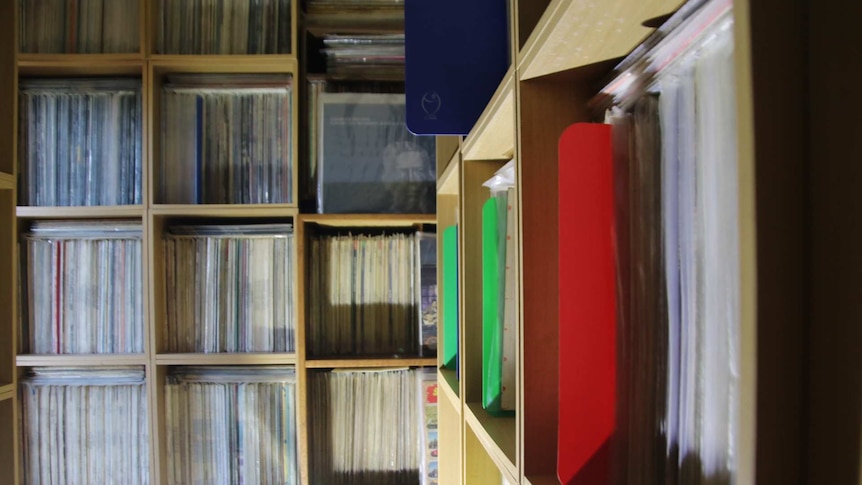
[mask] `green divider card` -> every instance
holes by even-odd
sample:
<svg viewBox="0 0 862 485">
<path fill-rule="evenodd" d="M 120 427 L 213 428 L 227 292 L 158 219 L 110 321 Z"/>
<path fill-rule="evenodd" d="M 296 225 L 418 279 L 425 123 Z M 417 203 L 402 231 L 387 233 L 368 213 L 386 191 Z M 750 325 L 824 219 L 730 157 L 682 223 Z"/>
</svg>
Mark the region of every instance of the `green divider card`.
<svg viewBox="0 0 862 485">
<path fill-rule="evenodd" d="M 443 367 L 459 370 L 458 359 L 458 308 L 459 304 L 458 293 L 458 227 L 453 225 L 445 229 L 442 234 L 443 250 L 443 266 L 442 270 L 443 282 L 442 300 L 443 312 Z"/>
<path fill-rule="evenodd" d="M 500 404 L 502 379 L 502 328 L 499 310 L 500 287 L 498 230 L 499 222 L 497 201 L 492 197 L 484 205 L 482 211 L 482 310 L 483 337 L 482 341 L 483 355 L 483 406 L 488 412 L 496 414 L 501 412 Z"/>
</svg>

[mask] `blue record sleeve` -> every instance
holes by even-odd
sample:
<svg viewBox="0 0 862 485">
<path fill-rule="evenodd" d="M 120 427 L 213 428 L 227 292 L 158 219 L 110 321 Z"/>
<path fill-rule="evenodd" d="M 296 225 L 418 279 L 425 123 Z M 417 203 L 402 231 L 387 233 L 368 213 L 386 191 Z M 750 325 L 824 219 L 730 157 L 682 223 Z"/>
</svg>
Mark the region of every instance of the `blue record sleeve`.
<svg viewBox="0 0 862 485">
<path fill-rule="evenodd" d="M 405 0 L 405 65 L 406 123 L 409 130 L 416 135 L 466 135 L 470 131 L 502 80 L 509 66 L 508 13 L 506 0 Z"/>
</svg>

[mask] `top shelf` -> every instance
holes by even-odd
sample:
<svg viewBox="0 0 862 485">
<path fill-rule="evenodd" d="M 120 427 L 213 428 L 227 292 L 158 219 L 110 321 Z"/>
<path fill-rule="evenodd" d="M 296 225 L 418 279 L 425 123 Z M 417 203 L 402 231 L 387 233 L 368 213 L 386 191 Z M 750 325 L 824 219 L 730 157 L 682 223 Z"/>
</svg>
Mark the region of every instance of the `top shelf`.
<svg viewBox="0 0 862 485">
<path fill-rule="evenodd" d="M 672 13 L 685 2 L 678 0 L 609 0 L 602 2 L 573 2 L 569 0 L 553 0 L 537 24 L 520 53 L 518 63 L 521 81 L 539 77 L 625 56 L 655 29 L 641 25 L 646 21 Z"/>
</svg>

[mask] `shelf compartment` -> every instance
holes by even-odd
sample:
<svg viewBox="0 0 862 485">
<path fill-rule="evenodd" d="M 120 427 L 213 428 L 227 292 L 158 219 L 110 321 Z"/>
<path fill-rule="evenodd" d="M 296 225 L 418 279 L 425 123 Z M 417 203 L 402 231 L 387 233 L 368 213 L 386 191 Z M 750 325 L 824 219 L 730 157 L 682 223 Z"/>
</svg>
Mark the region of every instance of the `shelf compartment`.
<svg viewBox="0 0 862 485">
<path fill-rule="evenodd" d="M 301 214 L 298 219 L 305 223 L 312 223 L 326 227 L 410 227 L 425 224 L 436 224 L 436 214 Z"/>
<path fill-rule="evenodd" d="M 145 212 L 144 206 L 133 205 L 131 206 L 89 206 L 85 207 L 33 206 L 18 206 L 16 209 L 16 214 L 19 219 L 90 219 L 113 218 L 142 218 Z"/>
<path fill-rule="evenodd" d="M 44 354 L 28 354 L 17 356 L 16 361 L 18 367 L 57 366 L 117 366 L 144 365 L 148 363 L 148 357 L 144 354 L 87 354 L 83 355 L 65 354 L 52 355 Z"/>
<path fill-rule="evenodd" d="M 510 68 L 488 105 L 463 143 L 463 160 L 507 160 L 512 158 L 515 150 L 516 127 L 515 112 L 515 69 Z"/>
<path fill-rule="evenodd" d="M 456 378 L 456 374 L 454 370 L 442 368 L 438 368 L 438 372 L 437 376 L 439 389 L 442 389 L 442 394 L 445 394 L 453 406 L 457 409 L 460 415 L 460 395 L 459 382 Z"/>
<path fill-rule="evenodd" d="M 488 414 L 480 403 L 467 403 L 464 409 L 464 419 L 497 467 L 504 476 L 512 483 L 518 483 L 518 470 L 516 465 L 517 421 L 515 416 L 498 417 Z"/>
<path fill-rule="evenodd" d="M 196 365 L 200 366 L 217 365 L 295 365 L 297 361 L 296 353 L 236 353 L 162 353 L 156 355 L 156 364 L 162 366 L 175 366 Z"/>
<path fill-rule="evenodd" d="M 518 65 L 522 80 L 529 79 L 622 57 L 632 51 L 654 29 L 641 25 L 645 21 L 671 13 L 684 3 L 680 0 L 614 0 L 606 2 L 574 2 L 567 0 L 553 0 L 533 30 L 519 56 Z"/>
<path fill-rule="evenodd" d="M 15 188 L 16 182 L 15 176 L 4 172 L 0 172 L 0 190 L 11 190 Z"/>
<path fill-rule="evenodd" d="M 359 358 L 351 357 L 349 358 L 316 358 L 307 360 L 305 364 L 306 368 L 322 369 L 335 368 L 375 368 L 398 367 L 430 367 L 436 365 L 436 357 L 427 358 L 423 357 L 387 358 Z"/>
</svg>

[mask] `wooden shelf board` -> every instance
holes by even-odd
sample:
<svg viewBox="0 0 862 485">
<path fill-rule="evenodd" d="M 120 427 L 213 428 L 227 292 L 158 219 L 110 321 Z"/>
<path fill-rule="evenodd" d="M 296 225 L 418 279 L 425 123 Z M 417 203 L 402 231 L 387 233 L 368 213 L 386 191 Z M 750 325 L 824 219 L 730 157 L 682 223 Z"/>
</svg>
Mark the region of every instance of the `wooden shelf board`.
<svg viewBox="0 0 862 485">
<path fill-rule="evenodd" d="M 20 55 L 18 59 L 19 75 L 23 77 L 34 76 L 92 76 L 119 75 L 142 76 L 146 62 L 142 55 L 99 55 L 77 54 L 62 55 L 42 54 L 32 54 L 30 55 Z"/>
<path fill-rule="evenodd" d="M 450 402 L 460 415 L 461 410 L 459 382 L 456 378 L 455 371 L 453 370 L 442 368 L 438 368 L 438 387 Z"/>
<path fill-rule="evenodd" d="M 525 477 L 525 483 L 529 485 L 560 485 L 559 479 L 554 475 L 536 475 Z"/>
<path fill-rule="evenodd" d="M 62 354 L 58 355 L 36 354 L 17 355 L 16 362 L 18 367 L 53 366 L 107 366 L 144 365 L 148 363 L 148 357 L 144 354 L 94 354 L 78 355 Z"/>
<path fill-rule="evenodd" d="M 674 12 L 684 2 L 680 0 L 610 0 L 602 2 L 575 2 L 568 0 L 552 0 L 520 52 L 518 63 L 521 81 L 625 56 L 635 48 L 653 29 L 641 25 L 644 21 Z"/>
<path fill-rule="evenodd" d="M 374 368 L 397 367 L 427 367 L 436 365 L 436 358 L 425 358 L 412 357 L 408 358 L 344 358 L 322 359 L 308 359 L 305 364 L 306 368 Z"/>
<path fill-rule="evenodd" d="M 436 224 L 436 214 L 302 214 L 298 217 L 304 222 L 309 223 L 314 223 L 322 226 L 337 227 L 409 227 L 418 224 Z"/>
<path fill-rule="evenodd" d="M 10 383 L 11 384 L 0 385 L 0 401 L 4 401 L 13 398 L 15 395 L 16 390 L 15 385 Z"/>
<path fill-rule="evenodd" d="M 465 420 L 481 443 L 488 454 L 500 470 L 513 483 L 518 483 L 519 474 L 515 464 L 516 456 L 516 416 L 500 417 L 493 416 L 486 412 L 480 403 L 468 403 L 464 408 Z"/>
<path fill-rule="evenodd" d="M 437 194 L 454 195 L 458 195 L 460 183 L 460 155 L 457 151 L 451 159 L 437 182 Z"/>
<path fill-rule="evenodd" d="M 340 12 L 312 12 L 305 15 L 304 20 L 304 28 L 314 36 L 321 37 L 331 33 L 336 34 L 348 31 L 357 34 L 396 34 L 404 32 L 404 8 L 372 9 L 340 9 Z"/>
<path fill-rule="evenodd" d="M 171 205 L 165 204 L 155 204 L 150 212 L 155 216 L 184 216 L 207 217 L 295 217 L 299 212 L 294 204 L 253 204 L 241 205 L 207 204 Z"/>
<path fill-rule="evenodd" d="M 506 160 L 513 157 L 515 146 L 515 129 L 516 125 L 515 116 L 515 89 L 514 70 L 510 68 L 497 90 L 465 140 L 463 146 L 463 160 Z"/>
<path fill-rule="evenodd" d="M 291 54 L 280 54 L 278 55 L 206 55 L 202 56 L 190 55 L 154 55 L 150 57 L 150 63 L 155 73 L 170 73 L 174 72 L 187 73 L 297 73 L 299 64 L 295 55 Z"/>
<path fill-rule="evenodd" d="M 50 218 L 65 219 L 106 218 L 142 218 L 146 210 L 141 206 L 101 206 L 79 207 L 50 207 L 18 206 L 16 209 L 16 214 L 18 218 L 27 219 L 46 219 Z"/>
<path fill-rule="evenodd" d="M 0 172 L 0 189 L 9 190 L 15 188 L 16 182 L 15 176 L 4 172 Z"/>
<path fill-rule="evenodd" d="M 164 353 L 156 355 L 156 365 L 295 365 L 297 360 L 296 353 L 211 353 L 207 354 L 201 353 Z"/>
</svg>

